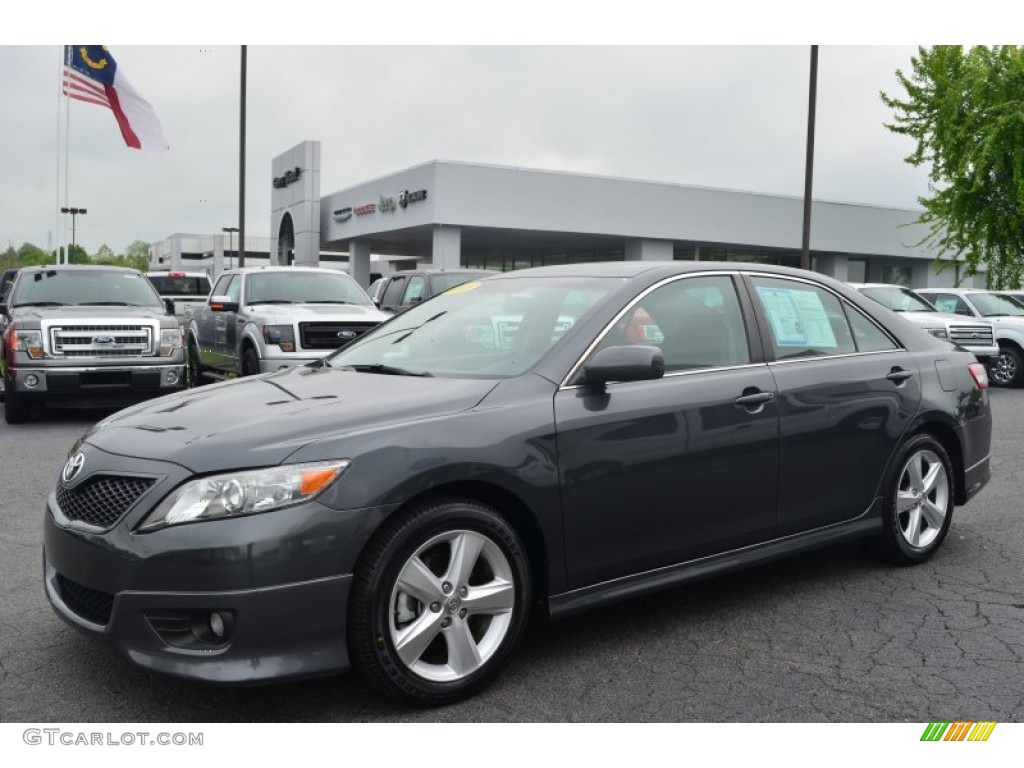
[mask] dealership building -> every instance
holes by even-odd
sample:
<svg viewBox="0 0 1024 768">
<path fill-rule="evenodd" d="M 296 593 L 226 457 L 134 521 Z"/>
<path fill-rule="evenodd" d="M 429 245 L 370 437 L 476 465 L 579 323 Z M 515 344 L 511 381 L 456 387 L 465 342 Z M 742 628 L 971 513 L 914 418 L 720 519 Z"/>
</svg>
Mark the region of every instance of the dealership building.
<svg viewBox="0 0 1024 768">
<path fill-rule="evenodd" d="M 608 260 L 666 260 L 741 261 L 799 266 L 803 215 L 802 198 L 593 175 L 436 160 L 320 196 L 320 142 L 307 140 L 272 160 L 271 237 L 260 253 L 262 263 L 308 265 L 340 261 L 365 286 L 371 273 L 420 266 L 440 269 L 481 268 L 504 271 L 534 266 Z M 811 238 L 812 269 L 850 282 L 887 282 L 918 286 L 953 286 L 957 277 L 954 267 L 936 272 L 933 251 L 919 244 L 928 231 L 914 222 L 922 211 L 816 200 L 812 204 Z M 177 268 L 176 249 L 164 243 L 159 269 Z M 213 252 L 204 252 L 203 258 L 216 262 L 216 271 L 227 264 Z M 984 286 L 984 274 L 974 279 Z"/>
</svg>

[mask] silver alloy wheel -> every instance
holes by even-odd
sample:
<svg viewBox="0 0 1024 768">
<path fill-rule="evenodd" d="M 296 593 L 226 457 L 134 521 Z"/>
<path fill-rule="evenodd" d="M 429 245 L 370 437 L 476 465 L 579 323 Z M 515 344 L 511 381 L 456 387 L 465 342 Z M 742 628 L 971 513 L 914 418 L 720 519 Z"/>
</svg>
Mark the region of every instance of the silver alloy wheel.
<svg viewBox="0 0 1024 768">
<path fill-rule="evenodd" d="M 1013 381 L 1018 373 L 1016 360 L 1013 356 L 1004 351 L 999 354 L 991 368 L 991 375 L 994 383 L 1001 386 L 1005 385 Z"/>
<path fill-rule="evenodd" d="M 500 547 L 484 534 L 467 530 L 453 530 L 434 536 L 416 550 L 402 567 L 392 591 L 389 606 L 390 639 L 398 656 L 410 671 L 430 681 L 449 682 L 463 679 L 482 667 L 498 650 L 510 627 L 515 605 L 515 585 L 512 567 Z"/>
<path fill-rule="evenodd" d="M 898 523 L 903 538 L 913 548 L 924 549 L 931 545 L 943 528 L 949 504 L 950 483 L 945 464 L 933 450 L 923 449 L 913 453 L 904 464 L 897 487 L 895 504 Z"/>
</svg>

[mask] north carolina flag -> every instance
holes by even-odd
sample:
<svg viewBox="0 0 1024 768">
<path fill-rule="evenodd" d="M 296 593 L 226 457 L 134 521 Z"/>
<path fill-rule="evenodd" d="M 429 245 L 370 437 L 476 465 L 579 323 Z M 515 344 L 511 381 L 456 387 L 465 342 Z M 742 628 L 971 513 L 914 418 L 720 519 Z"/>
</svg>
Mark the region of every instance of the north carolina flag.
<svg viewBox="0 0 1024 768">
<path fill-rule="evenodd" d="M 121 72 L 106 46 L 92 45 L 65 45 L 63 92 L 71 98 L 111 108 L 114 114 L 123 137 L 129 147 L 147 152 L 160 152 L 167 148 L 160 124 L 151 105 L 139 95 Z"/>
</svg>

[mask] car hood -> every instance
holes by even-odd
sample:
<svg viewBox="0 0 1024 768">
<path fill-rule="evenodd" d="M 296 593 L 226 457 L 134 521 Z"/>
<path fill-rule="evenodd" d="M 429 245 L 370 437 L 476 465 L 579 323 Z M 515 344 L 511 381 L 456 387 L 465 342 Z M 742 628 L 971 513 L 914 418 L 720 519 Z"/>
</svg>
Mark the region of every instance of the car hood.
<svg viewBox="0 0 1024 768">
<path fill-rule="evenodd" d="M 252 304 L 246 310 L 267 318 L 280 317 L 285 322 L 322 322 L 335 320 L 383 322 L 393 316 L 381 311 L 372 305 L 311 304 L 307 305 L 283 304 Z"/>
<path fill-rule="evenodd" d="M 145 307 L 133 306 L 71 306 L 12 307 L 12 314 L 15 320 L 40 320 L 44 319 L 52 321 L 86 319 L 99 319 L 140 318 L 157 319 L 168 316 L 164 306 L 149 306 Z"/>
<path fill-rule="evenodd" d="M 113 454 L 174 462 L 198 473 L 280 464 L 299 448 L 320 439 L 349 435 L 362 430 L 465 411 L 477 405 L 496 384 L 495 380 L 449 379 L 363 373 L 326 368 L 294 367 L 270 374 L 197 388 L 144 403 L 119 412 L 99 423 L 83 437 L 83 441 Z"/>
<path fill-rule="evenodd" d="M 941 324 L 972 325 L 991 325 L 990 321 L 977 318 L 948 313 L 920 311 L 905 311 L 897 313 L 915 323 L 921 325 Z"/>
</svg>

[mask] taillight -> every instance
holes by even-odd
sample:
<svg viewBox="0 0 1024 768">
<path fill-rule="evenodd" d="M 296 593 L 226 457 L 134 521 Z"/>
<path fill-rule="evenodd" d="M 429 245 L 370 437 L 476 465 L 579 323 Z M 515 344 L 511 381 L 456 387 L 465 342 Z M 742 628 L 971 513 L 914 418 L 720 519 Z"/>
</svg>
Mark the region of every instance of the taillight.
<svg viewBox="0 0 1024 768">
<path fill-rule="evenodd" d="M 989 388 L 989 381 L 986 369 L 981 363 L 976 362 L 969 364 L 968 369 L 978 388 L 982 390 Z"/>
</svg>

